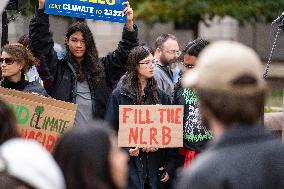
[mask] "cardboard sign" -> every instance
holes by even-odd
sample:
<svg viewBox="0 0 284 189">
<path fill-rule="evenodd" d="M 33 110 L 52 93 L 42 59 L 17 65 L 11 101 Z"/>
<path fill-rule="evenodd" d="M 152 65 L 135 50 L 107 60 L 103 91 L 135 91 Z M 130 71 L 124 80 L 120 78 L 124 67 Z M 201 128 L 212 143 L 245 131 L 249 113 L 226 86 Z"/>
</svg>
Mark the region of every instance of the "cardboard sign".
<svg viewBox="0 0 284 189">
<path fill-rule="evenodd" d="M 128 1 L 126 0 L 46 0 L 45 7 L 45 13 L 50 14 L 66 16 L 83 18 L 90 19 L 101 20 L 115 22 L 120 22 L 125 23 L 127 18 L 123 15 L 122 11 L 124 10 L 125 6 L 122 5 L 122 3 Z"/>
<path fill-rule="evenodd" d="M 34 139 L 41 143 L 45 147 L 50 151 L 52 151 L 54 147 L 59 136 L 66 132 L 69 129 L 73 127 L 77 106 L 77 105 L 60 101 L 54 99 L 32 94 L 28 93 L 24 93 L 19 91 L 11 90 L 0 87 L 0 98 L 4 100 L 14 111 L 17 118 L 17 127 L 22 137 L 30 139 Z"/>
<path fill-rule="evenodd" d="M 183 106 L 179 105 L 172 106 L 164 105 L 119 105 L 119 121 L 118 144 L 119 147 L 136 147 L 139 143 L 139 147 L 144 147 L 148 145 L 161 148 L 179 147 L 183 147 Z"/>
</svg>

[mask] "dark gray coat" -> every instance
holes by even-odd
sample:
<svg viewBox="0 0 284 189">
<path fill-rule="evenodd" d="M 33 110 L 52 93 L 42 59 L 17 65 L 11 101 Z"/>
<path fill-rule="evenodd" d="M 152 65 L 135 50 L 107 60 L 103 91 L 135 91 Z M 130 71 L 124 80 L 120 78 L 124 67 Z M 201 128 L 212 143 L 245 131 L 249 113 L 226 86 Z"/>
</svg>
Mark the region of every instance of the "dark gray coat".
<svg viewBox="0 0 284 189">
<path fill-rule="evenodd" d="M 23 92 L 32 93 L 36 93 L 43 96 L 48 96 L 48 95 L 43 86 L 41 86 L 41 84 L 37 82 L 33 81 L 34 82 L 29 82 L 24 88 L 22 91 Z M 0 85 L 1 87 L 5 87 L 6 88 L 5 86 L 2 86 L 2 81 L 0 81 Z"/>
<path fill-rule="evenodd" d="M 178 189 L 277 189 L 284 188 L 284 168 L 284 161 L 283 159 L 284 149 L 279 141 L 274 140 L 270 134 L 266 133 L 263 127 L 257 126 L 250 128 L 243 126 L 232 129 L 223 134 L 209 149 L 199 156 L 197 158 L 183 174 L 181 179 L 178 185 Z"/>
<path fill-rule="evenodd" d="M 48 96 L 48 95 L 43 86 L 41 86 L 41 84 L 35 81 L 31 82 L 30 83 L 30 84 L 26 86 L 24 90 L 23 91 L 23 92 L 32 93 L 36 93 L 43 96 Z"/>
</svg>

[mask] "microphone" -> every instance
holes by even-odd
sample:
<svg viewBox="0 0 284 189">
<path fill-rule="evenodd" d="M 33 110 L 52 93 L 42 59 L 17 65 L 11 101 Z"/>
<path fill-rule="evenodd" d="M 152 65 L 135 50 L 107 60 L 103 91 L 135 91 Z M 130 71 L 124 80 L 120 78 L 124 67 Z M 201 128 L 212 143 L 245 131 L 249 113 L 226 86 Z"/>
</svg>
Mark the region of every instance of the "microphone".
<svg viewBox="0 0 284 189">
<path fill-rule="evenodd" d="M 271 25 L 275 25 L 274 24 L 282 22 L 284 19 L 284 12 L 274 20 L 271 24 Z"/>
</svg>

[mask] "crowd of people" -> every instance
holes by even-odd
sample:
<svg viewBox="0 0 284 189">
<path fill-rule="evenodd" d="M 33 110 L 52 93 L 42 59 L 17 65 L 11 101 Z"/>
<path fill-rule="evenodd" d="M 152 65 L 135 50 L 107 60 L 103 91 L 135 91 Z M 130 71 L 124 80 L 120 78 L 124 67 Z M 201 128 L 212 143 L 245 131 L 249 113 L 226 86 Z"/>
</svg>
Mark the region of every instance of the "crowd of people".
<svg viewBox="0 0 284 189">
<path fill-rule="evenodd" d="M 123 3 L 126 20 L 121 39 L 116 49 L 100 59 L 92 33 L 86 22 L 75 22 L 68 28 L 65 38 L 65 51 L 56 52 L 52 35 L 49 29 L 49 16 L 44 13 L 45 0 L 39 0 L 38 10 L 30 22 L 29 34 L 24 36 L 16 43 L 5 45 L 1 50 L 0 66 L 1 70 L 0 86 L 6 88 L 49 97 L 78 105 L 73 128 L 62 135 L 58 140 L 54 150 L 50 153 L 35 141 L 21 139 L 17 129 L 17 121 L 13 112 L 7 104 L 0 99 L 0 188 L 23 189 L 164 189 L 180 188 L 197 189 L 215 188 L 260 189 L 264 188 L 279 189 L 284 187 L 284 147 L 276 137 L 266 130 L 261 120 L 267 87 L 262 77 L 261 61 L 256 53 L 250 48 L 237 42 L 223 41 L 211 43 L 204 39 L 195 39 L 182 48 L 173 34 L 162 34 L 157 38 L 153 49 L 144 44 L 140 44 L 138 38 L 138 28 L 133 21 L 133 11 L 128 2 Z M 119 148 L 117 136 L 119 129 L 119 105 L 184 105 L 183 122 L 183 146 L 179 148 L 159 148 L 150 145 L 132 148 Z M 41 79 L 32 80 L 27 74 L 32 68 Z"/>
</svg>

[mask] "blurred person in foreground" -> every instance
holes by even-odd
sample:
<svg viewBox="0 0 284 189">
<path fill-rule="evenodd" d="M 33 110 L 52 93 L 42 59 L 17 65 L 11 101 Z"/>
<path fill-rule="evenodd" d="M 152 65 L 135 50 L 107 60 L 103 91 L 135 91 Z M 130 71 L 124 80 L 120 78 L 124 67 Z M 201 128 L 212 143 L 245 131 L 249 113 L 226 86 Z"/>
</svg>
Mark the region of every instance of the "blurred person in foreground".
<svg viewBox="0 0 284 189">
<path fill-rule="evenodd" d="M 200 154 L 184 172 L 178 184 L 179 189 L 187 188 L 194 189 L 220 189 L 224 188 L 237 189 L 246 189 L 283 188 L 284 173 L 283 146 L 259 123 L 263 112 L 266 90 L 266 84 L 262 77 L 262 67 L 261 62 L 258 56 L 252 49 L 237 42 L 222 41 L 214 43 L 205 49 L 199 56 L 196 67 L 187 73 L 183 80 L 184 86 L 196 89 L 199 97 L 200 109 L 203 118 L 212 132 L 215 138 L 210 146 L 204 153 Z"/>
<path fill-rule="evenodd" d="M 12 110 L 7 104 L 0 99 L 0 145 L 1 145 L 6 141 L 10 139 L 19 137 L 20 136 L 17 130 L 16 125 L 17 123 L 16 118 L 13 111 Z"/>
<path fill-rule="evenodd" d="M 110 126 L 99 127 L 104 123 L 96 122 L 95 125 L 88 125 L 88 127 L 78 127 L 66 133 L 59 139 L 54 151 L 54 158 L 58 163 L 62 170 L 66 181 L 67 189 L 125 189 L 127 178 L 127 160 L 128 158 L 126 153 L 118 148 L 117 143 L 117 138 L 113 132 L 105 128 Z"/>
<path fill-rule="evenodd" d="M 49 152 L 41 145 L 37 142 L 33 140 L 19 139 L 11 139 L 4 143 L 0 147 L 0 188 L 3 189 L 65 189 L 65 184 L 63 175 L 59 167 Z"/>
</svg>

